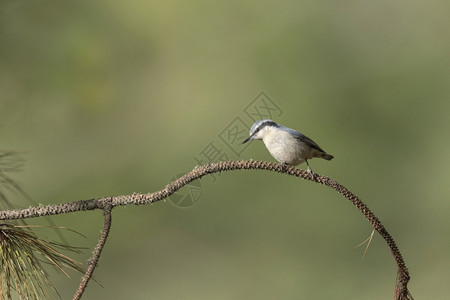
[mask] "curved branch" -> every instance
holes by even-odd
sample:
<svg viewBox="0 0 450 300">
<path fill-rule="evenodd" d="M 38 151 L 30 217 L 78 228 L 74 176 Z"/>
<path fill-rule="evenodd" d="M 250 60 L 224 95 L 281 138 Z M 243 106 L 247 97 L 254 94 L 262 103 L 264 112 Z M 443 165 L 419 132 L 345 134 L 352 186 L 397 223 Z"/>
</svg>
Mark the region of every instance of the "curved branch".
<svg viewBox="0 0 450 300">
<path fill-rule="evenodd" d="M 136 193 L 128 195 L 93 199 L 60 204 L 32 207 L 27 209 L 0 211 L 0 220 L 31 218 L 37 217 L 98 209 L 104 209 L 105 205 L 111 205 L 111 208 L 132 204 L 137 205 L 141 205 L 156 202 L 168 197 L 185 185 L 208 174 L 226 171 L 246 169 L 273 171 L 286 174 L 322 184 L 330 187 L 342 195 L 358 208 L 361 213 L 365 216 L 372 226 L 383 238 L 390 248 L 397 265 L 398 271 L 397 281 L 395 295 L 395 299 L 399 300 L 404 299 L 413 299 L 407 288 L 410 276 L 402 256 L 394 240 L 379 220 L 359 198 L 342 185 L 326 176 L 320 175 L 311 176 L 310 172 L 292 167 L 286 167 L 276 163 L 271 162 L 251 161 L 225 161 L 196 167 L 190 172 L 176 180 L 170 183 L 163 189 L 157 192 L 144 194 Z"/>
</svg>

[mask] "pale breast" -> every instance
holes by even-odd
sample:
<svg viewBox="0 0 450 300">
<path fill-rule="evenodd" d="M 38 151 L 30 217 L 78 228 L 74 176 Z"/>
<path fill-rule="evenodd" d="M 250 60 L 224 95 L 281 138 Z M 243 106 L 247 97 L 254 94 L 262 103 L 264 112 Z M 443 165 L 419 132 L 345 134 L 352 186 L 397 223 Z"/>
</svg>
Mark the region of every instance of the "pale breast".
<svg viewBox="0 0 450 300">
<path fill-rule="evenodd" d="M 263 139 L 263 141 L 272 156 L 281 163 L 285 163 L 291 165 L 297 165 L 305 161 L 305 159 L 309 159 L 312 158 L 311 153 L 311 147 L 295 138 L 287 132 L 274 127 L 273 131 L 266 135 Z"/>
</svg>

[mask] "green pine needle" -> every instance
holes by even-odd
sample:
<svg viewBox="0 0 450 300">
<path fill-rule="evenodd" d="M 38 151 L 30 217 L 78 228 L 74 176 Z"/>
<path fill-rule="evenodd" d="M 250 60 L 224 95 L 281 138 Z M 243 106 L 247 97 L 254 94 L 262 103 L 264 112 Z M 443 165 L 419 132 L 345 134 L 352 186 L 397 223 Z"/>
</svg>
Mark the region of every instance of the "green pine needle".
<svg viewBox="0 0 450 300">
<path fill-rule="evenodd" d="M 12 299 L 12 295 L 16 295 L 20 299 L 49 299 L 49 291 L 52 291 L 59 296 L 58 292 L 49 279 L 48 273 L 42 267 L 42 263 L 49 263 L 68 276 L 66 269 L 72 269 L 84 273 L 84 270 L 81 263 L 63 254 L 60 250 L 69 251 L 79 253 L 81 252 L 80 248 L 70 246 L 44 240 L 39 238 L 30 231 L 26 229 L 29 226 L 16 226 L 9 224 L 0 224 L 0 266 L 2 271 L 0 279 L 0 299 Z"/>
</svg>

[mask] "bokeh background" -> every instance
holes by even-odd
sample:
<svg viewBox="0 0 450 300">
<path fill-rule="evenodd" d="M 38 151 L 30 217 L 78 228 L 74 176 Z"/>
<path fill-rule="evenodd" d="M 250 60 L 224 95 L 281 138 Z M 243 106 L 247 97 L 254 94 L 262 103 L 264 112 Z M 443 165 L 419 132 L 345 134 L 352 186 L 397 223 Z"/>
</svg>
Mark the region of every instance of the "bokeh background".
<svg viewBox="0 0 450 300">
<path fill-rule="evenodd" d="M 263 91 L 283 112 L 275 120 L 307 134 L 336 158 L 331 162 L 315 159 L 311 163 L 314 170 L 338 180 L 363 199 L 394 236 L 411 272 L 410 292 L 418 299 L 446 299 L 450 292 L 449 145 L 450 113 L 450 5 L 448 1 L 410 1 L 215 1 L 84 1 L 58 2 L 0 1 L 0 123 L 1 149 L 21 151 L 26 163 L 22 172 L 13 175 L 37 203 L 48 204 L 162 189 L 174 175 L 192 170 L 203 149 L 212 141 L 231 159 L 273 160 L 261 142 L 254 142 L 239 156 L 228 150 L 218 136 L 237 116 L 245 120 L 245 108 Z M 371 227 L 354 207 L 330 188 L 269 172 L 241 171 L 201 179 L 201 197 L 194 207 L 181 209 L 167 201 L 148 206 L 115 208 L 112 231 L 95 274 L 104 287 L 91 282 L 84 299 L 392 299 L 397 270 L 387 245 L 376 235 L 365 258 L 361 260 L 364 248 L 351 249 L 370 235 Z M 66 232 L 71 244 L 90 248 L 77 259 L 87 261 L 102 226 L 101 211 L 53 217 L 54 222 L 86 234 L 87 239 Z M 57 272 L 51 275 L 63 299 L 71 298 L 81 275 L 72 272 L 70 280 Z M 18 195 L 10 195 L 18 208 L 31 205 Z M 39 230 L 41 237 L 55 238 L 51 230 Z M 45 220 L 33 220 L 29 223 L 46 224 Z"/>
</svg>

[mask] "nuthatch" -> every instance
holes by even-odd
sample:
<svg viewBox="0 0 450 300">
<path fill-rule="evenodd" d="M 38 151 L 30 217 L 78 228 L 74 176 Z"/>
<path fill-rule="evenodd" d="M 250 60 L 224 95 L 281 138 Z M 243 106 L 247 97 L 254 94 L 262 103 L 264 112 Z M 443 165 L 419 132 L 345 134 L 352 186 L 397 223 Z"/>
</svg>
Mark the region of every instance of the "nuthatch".
<svg viewBox="0 0 450 300">
<path fill-rule="evenodd" d="M 317 157 L 329 160 L 334 158 L 332 155 L 328 154 L 316 143 L 311 139 L 297 131 L 279 124 L 269 119 L 264 120 L 256 121 L 250 129 L 250 135 L 243 143 L 243 144 L 251 140 L 263 140 L 266 147 L 272 156 L 283 165 L 287 165 L 296 166 L 303 162 L 306 162 L 308 166 L 308 170 L 314 177 L 314 174 L 307 160 Z"/>
</svg>

